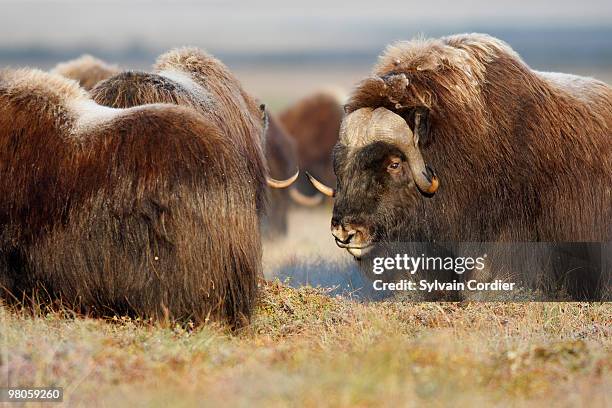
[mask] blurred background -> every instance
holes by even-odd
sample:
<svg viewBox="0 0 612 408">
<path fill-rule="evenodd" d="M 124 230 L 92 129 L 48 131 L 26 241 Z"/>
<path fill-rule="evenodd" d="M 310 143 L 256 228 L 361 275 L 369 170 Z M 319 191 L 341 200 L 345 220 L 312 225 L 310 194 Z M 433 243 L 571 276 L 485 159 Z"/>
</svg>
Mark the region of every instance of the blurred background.
<svg viewBox="0 0 612 408">
<path fill-rule="evenodd" d="M 104 0 L 0 0 L 0 66 L 32 66 L 49 69 L 58 63 L 88 53 L 126 69 L 149 69 L 158 55 L 173 47 L 188 45 L 201 47 L 223 60 L 244 84 L 245 88 L 278 113 L 302 97 L 324 88 L 345 95 L 356 82 L 368 74 L 377 57 L 388 43 L 420 36 L 439 36 L 464 32 L 484 32 L 505 40 L 535 69 L 589 75 L 612 84 L 612 0 L 541 0 L 521 1 L 458 0 L 446 3 L 438 0 L 415 2 L 403 0 L 334 2 L 327 0 L 311 0 L 297 4 L 279 0 L 242 1 L 148 0 L 134 1 Z M 351 288 L 360 286 L 352 257 L 334 245 L 329 229 L 331 210 L 329 203 L 317 209 L 294 207 L 289 216 L 288 232 L 283 238 L 264 244 L 264 264 L 267 276 L 291 277 L 294 284 L 308 283 Z"/>
<path fill-rule="evenodd" d="M 222 59 L 239 77 L 248 89 L 274 108 L 322 87 L 335 87 L 346 90 L 367 73 L 384 47 L 392 41 L 412 38 L 417 35 L 438 36 L 462 32 L 486 32 L 507 41 L 532 67 L 542 70 L 564 71 L 594 76 L 610 83 L 612 76 L 612 0 L 534 0 L 527 2 L 512 1 L 464 0 L 445 2 L 434 0 L 415 2 L 402 0 L 337 2 L 321 0 L 294 3 L 280 0 L 171 1 L 159 0 L 0 0 L 0 66 L 30 65 L 48 68 L 86 52 L 126 68 L 148 68 L 159 54 L 175 46 L 194 45 L 205 49 Z"/>
</svg>

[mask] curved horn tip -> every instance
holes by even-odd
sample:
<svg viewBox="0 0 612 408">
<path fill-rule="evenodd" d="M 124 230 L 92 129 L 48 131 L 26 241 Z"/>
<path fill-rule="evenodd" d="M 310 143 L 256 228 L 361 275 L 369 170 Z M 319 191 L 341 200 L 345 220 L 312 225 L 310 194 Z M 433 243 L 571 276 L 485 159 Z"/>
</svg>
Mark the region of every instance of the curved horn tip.
<svg viewBox="0 0 612 408">
<path fill-rule="evenodd" d="M 438 190 L 439 186 L 439 179 L 435 176 L 432 178 L 431 185 L 427 191 L 428 194 L 432 194 L 433 195 Z"/>
<path fill-rule="evenodd" d="M 297 170 L 295 174 L 288 179 L 284 180 L 277 180 L 273 178 L 269 177 L 266 178 L 267 184 L 272 188 L 285 188 L 291 186 L 299 176 L 299 170 Z"/>
<path fill-rule="evenodd" d="M 429 183 L 430 185 L 423 191 L 426 193 L 432 195 L 436 192 L 439 187 L 440 182 L 435 172 L 432 167 L 428 164 L 425 165 L 425 170 L 423 174 Z"/>
<path fill-rule="evenodd" d="M 325 195 L 330 197 L 334 197 L 335 195 L 335 190 L 319 181 L 308 172 L 305 172 L 305 173 L 309 180 L 318 191 Z"/>
</svg>

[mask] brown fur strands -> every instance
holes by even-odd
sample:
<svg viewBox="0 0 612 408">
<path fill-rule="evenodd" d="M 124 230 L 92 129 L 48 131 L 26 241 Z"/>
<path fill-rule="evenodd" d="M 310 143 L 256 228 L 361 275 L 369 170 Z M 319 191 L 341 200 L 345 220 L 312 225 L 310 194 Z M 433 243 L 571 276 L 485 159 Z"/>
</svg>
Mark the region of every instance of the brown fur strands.
<svg viewBox="0 0 612 408">
<path fill-rule="evenodd" d="M 333 148 L 337 142 L 344 111 L 338 96 L 329 92 L 321 91 L 303 98 L 284 110 L 279 115 L 279 119 L 291 137 L 295 140 L 298 153 L 299 166 L 302 171 L 299 186 L 305 192 L 313 192 L 312 186 L 304 174 L 307 171 L 326 184 L 334 186 L 336 182 L 332 164 L 332 154 Z"/>
<path fill-rule="evenodd" d="M 109 78 L 121 72 L 118 66 L 109 64 L 90 55 L 85 54 L 78 58 L 58 64 L 51 72 L 79 82 L 80 86 L 89 91 L 99 82 Z"/>
<path fill-rule="evenodd" d="M 256 296 L 257 280 L 261 274 L 261 248 L 255 196 L 259 187 L 252 179 L 252 171 L 259 171 L 258 179 L 264 179 L 264 167 L 249 170 L 222 128 L 185 107 L 159 104 L 127 109 L 112 109 L 96 105 L 76 83 L 58 76 L 33 70 L 0 71 L 0 249 L 0 281 L 5 299 L 20 299 L 43 295 L 50 301 L 60 300 L 79 311 L 100 315 L 127 313 L 146 318 L 188 320 L 201 323 L 209 319 L 225 321 L 235 327 L 248 322 Z"/>
<path fill-rule="evenodd" d="M 385 107 L 402 115 L 417 107 L 429 109 L 430 135 L 421 144 L 422 154 L 440 176 L 441 187 L 433 198 L 424 198 L 416 192 L 406 197 L 403 219 L 407 219 L 401 239 L 449 241 L 610 241 L 612 237 L 612 90 L 607 84 L 591 79 L 562 74 L 541 73 L 531 70 L 509 46 L 497 39 L 482 34 L 467 34 L 436 39 L 401 42 L 388 47 L 375 67 L 372 76 L 356 87 L 347 105 L 348 113 L 363 107 Z"/>
<path fill-rule="evenodd" d="M 196 48 L 180 48 L 159 56 L 154 73 L 132 72 L 125 72 L 100 83 L 91 92 L 93 99 L 101 105 L 124 108 L 153 103 L 171 103 L 194 108 L 223 130 L 241 154 L 246 166 L 253 162 L 255 169 L 265 165 L 264 134 L 264 123 L 262 111 L 256 100 L 246 93 L 239 82 L 222 62 Z M 254 180 L 260 188 L 257 198 L 258 207 L 262 214 L 265 207 L 266 192 L 265 179 Z M 288 160 L 286 164 L 292 166 L 281 174 L 271 174 L 275 177 L 283 178 L 295 172 L 294 161 Z M 284 164 L 270 166 L 272 170 Z M 285 146 L 286 150 L 292 150 L 292 146 Z M 278 142 L 277 138 L 272 138 L 272 143 Z"/>
</svg>

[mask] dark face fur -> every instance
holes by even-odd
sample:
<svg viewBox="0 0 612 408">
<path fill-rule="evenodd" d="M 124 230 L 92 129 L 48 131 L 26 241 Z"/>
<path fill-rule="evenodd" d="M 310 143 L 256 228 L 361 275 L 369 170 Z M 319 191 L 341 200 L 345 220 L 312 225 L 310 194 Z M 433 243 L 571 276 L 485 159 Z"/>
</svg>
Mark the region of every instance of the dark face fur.
<svg viewBox="0 0 612 408">
<path fill-rule="evenodd" d="M 331 225 L 332 232 L 339 247 L 346 248 L 355 258 L 361 258 L 377 243 L 400 239 L 401 226 L 408 215 L 406 203 L 413 201 L 419 196 L 405 156 L 399 148 L 390 143 L 378 141 L 359 148 L 349 148 L 344 145 L 337 145 L 334 152 L 334 168 L 338 181 Z"/>
</svg>

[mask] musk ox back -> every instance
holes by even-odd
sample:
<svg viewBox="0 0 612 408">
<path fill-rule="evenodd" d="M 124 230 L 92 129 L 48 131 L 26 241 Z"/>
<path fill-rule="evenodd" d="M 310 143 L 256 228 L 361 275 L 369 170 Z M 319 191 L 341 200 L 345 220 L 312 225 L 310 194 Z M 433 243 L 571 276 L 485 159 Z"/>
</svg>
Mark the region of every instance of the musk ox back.
<svg viewBox="0 0 612 408">
<path fill-rule="evenodd" d="M 52 73 L 58 74 L 70 79 L 78 81 L 82 88 L 89 91 L 99 82 L 115 75 L 122 71 L 118 66 L 109 64 L 101 60 L 89 55 L 83 55 L 76 59 L 64 62 L 57 65 L 52 71 Z"/>
<path fill-rule="evenodd" d="M 338 178 L 331 229 L 337 243 L 357 257 L 364 257 L 381 242 L 480 242 L 484 241 L 525 242 L 573 242 L 611 241 L 612 235 L 612 91 L 608 85 L 592 79 L 560 74 L 546 74 L 531 70 L 510 47 L 501 41 L 485 35 L 473 34 L 398 43 L 389 47 L 381 57 L 371 76 L 358 85 L 350 97 L 334 159 L 335 174 Z"/>
<path fill-rule="evenodd" d="M 261 273 L 261 249 L 258 224 L 257 194 L 265 186 L 265 170 L 258 158 L 237 149 L 225 130 L 187 108 L 160 104 L 127 109 L 112 109 L 97 105 L 73 82 L 58 76 L 31 70 L 0 71 L 0 249 L 0 281 L 5 299 L 61 300 L 62 304 L 96 315 L 127 313 L 147 318 L 189 320 L 201 323 L 213 318 L 238 326 L 248 321 L 256 296 L 257 280 Z"/>
<path fill-rule="evenodd" d="M 243 89 L 239 82 L 222 62 L 196 48 L 183 48 L 168 52 L 158 58 L 154 73 L 136 72 L 123 72 L 98 84 L 91 92 L 93 99 L 99 104 L 116 108 L 125 108 L 154 103 L 171 103 L 194 108 L 230 135 L 237 148 L 248 156 L 265 163 L 264 154 L 268 153 L 271 170 L 275 171 L 274 176 L 288 179 L 280 181 L 269 178 L 267 183 L 273 188 L 285 187 L 289 185 L 296 170 L 294 147 L 278 125 L 272 119 L 269 128 L 264 129 L 263 108 L 249 95 Z M 269 223 L 274 232 L 286 232 L 286 206 L 275 206 Z M 266 195 L 271 193 L 262 190 L 257 197 L 258 206 L 263 214 Z M 285 155 L 280 159 L 274 155 Z M 269 137 L 264 140 L 266 133 Z"/>
</svg>

